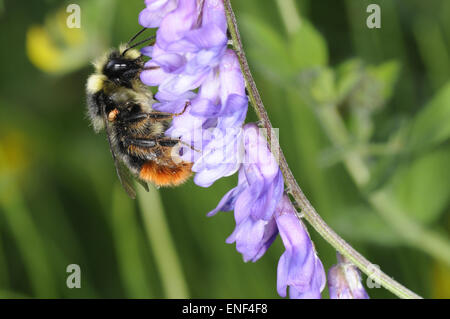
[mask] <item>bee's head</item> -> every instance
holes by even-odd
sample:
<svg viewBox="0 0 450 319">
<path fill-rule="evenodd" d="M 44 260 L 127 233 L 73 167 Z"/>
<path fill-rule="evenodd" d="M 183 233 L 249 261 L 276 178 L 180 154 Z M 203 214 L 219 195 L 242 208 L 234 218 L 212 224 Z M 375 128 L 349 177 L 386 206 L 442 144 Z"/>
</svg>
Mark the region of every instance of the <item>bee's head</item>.
<svg viewBox="0 0 450 319">
<path fill-rule="evenodd" d="M 102 75 L 107 77 L 108 80 L 119 86 L 123 86 L 128 88 L 132 88 L 132 81 L 136 79 L 144 66 L 144 61 L 139 50 L 134 48 L 149 41 L 153 41 L 155 37 L 153 36 L 133 44 L 132 43 L 139 35 L 148 28 L 144 28 L 131 38 L 128 43 L 122 45 L 117 49 L 99 59 L 94 63 L 97 73 L 101 73 Z"/>
<path fill-rule="evenodd" d="M 142 70 L 143 65 L 139 51 L 135 50 L 131 50 L 125 51 L 123 49 L 114 51 L 109 55 L 107 60 L 103 68 L 102 73 L 107 76 L 107 78 L 118 85 L 123 86 L 131 86 L 130 83 L 138 74 Z"/>
</svg>

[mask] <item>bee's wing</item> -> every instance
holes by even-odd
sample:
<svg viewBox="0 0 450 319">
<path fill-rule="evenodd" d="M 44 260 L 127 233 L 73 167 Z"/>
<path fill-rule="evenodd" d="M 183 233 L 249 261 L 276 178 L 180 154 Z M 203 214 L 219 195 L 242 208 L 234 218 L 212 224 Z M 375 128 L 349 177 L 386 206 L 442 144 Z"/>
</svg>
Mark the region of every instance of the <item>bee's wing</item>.
<svg viewBox="0 0 450 319">
<path fill-rule="evenodd" d="M 127 167 L 118 159 L 113 148 L 111 141 L 111 128 L 106 117 L 106 113 L 104 112 L 104 120 L 106 129 L 106 133 L 110 149 L 114 162 L 114 163 L 119 180 L 122 186 L 127 193 L 132 199 L 136 199 L 136 191 L 133 185 L 133 181 L 134 177 Z M 148 186 L 146 183 L 138 179 L 138 181 L 144 188 L 147 192 L 149 191 Z"/>
<path fill-rule="evenodd" d="M 133 185 L 133 178 L 130 172 L 129 171 L 121 161 L 119 161 L 115 153 L 110 139 L 110 135 L 107 131 L 107 135 L 111 153 L 114 161 L 114 163 L 119 180 L 124 189 L 131 198 L 134 199 L 136 198 L 136 193 L 135 189 Z M 107 125 L 107 129 L 108 131 L 108 127 Z"/>
<path fill-rule="evenodd" d="M 148 192 L 149 192 L 149 188 L 147 183 L 139 179 L 136 179 L 143 188 Z"/>
</svg>

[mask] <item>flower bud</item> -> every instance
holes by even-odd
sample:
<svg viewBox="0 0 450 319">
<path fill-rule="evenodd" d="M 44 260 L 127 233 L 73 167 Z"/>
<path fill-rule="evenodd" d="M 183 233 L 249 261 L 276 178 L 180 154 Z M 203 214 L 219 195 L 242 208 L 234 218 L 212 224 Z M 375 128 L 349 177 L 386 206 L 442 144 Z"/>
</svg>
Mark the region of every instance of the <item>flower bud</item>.
<svg viewBox="0 0 450 319">
<path fill-rule="evenodd" d="M 341 255 L 337 253 L 338 264 L 331 267 L 328 273 L 328 278 L 329 294 L 331 299 L 370 299 L 364 288 L 361 282 L 361 276 L 359 271 L 357 267 L 351 263 Z"/>
</svg>

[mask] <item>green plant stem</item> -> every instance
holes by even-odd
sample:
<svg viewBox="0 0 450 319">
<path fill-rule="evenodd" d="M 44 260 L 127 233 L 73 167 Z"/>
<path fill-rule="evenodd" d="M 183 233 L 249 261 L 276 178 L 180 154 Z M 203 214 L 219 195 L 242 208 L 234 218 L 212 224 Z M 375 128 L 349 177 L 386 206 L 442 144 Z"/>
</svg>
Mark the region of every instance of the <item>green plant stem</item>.
<svg viewBox="0 0 450 319">
<path fill-rule="evenodd" d="M 141 253 L 140 240 L 141 230 L 138 224 L 133 203 L 126 196 L 121 187 L 116 182 L 112 195 L 111 222 L 114 235 L 116 254 L 117 252 L 117 260 L 124 287 L 127 293 L 127 297 L 132 298 L 152 298 L 154 295 L 151 290 L 151 283 L 149 283 L 146 274 L 146 265 L 143 257 Z"/>
<path fill-rule="evenodd" d="M 164 214 L 164 210 L 158 193 L 154 187 L 150 186 L 147 194 L 142 187 L 138 187 L 139 198 L 139 204 L 143 219 L 149 243 L 153 251 L 155 257 L 155 261 L 159 272 L 164 290 L 167 298 L 171 299 L 178 298 L 184 299 L 189 298 L 188 288 L 185 280 L 180 261 L 177 255 L 175 247 Z"/>
<path fill-rule="evenodd" d="M 304 217 L 318 233 L 338 251 L 347 258 L 372 279 L 377 282 L 396 295 L 402 298 L 422 298 L 408 289 L 384 273 L 380 270 L 374 272 L 374 265 L 352 247 L 328 226 L 316 211 L 304 194 L 290 170 L 284 155 L 275 136 L 271 136 L 269 142 L 272 148 L 278 152 L 280 168 L 283 174 L 287 190 L 292 196 L 297 207 L 301 208 Z M 270 120 L 264 106 L 249 68 L 240 37 L 235 16 L 231 6 L 230 0 L 223 0 L 225 7 L 228 25 L 229 30 L 232 38 L 232 45 L 238 57 L 240 64 L 246 83 L 251 103 L 263 126 L 270 132 L 272 128 Z"/>
<path fill-rule="evenodd" d="M 301 21 L 298 16 L 297 14 L 296 7 L 294 1 L 284 0 L 276 0 L 277 5 L 281 14 L 283 17 L 283 22 L 288 33 L 292 34 L 296 32 L 300 27 L 301 25 Z"/>
</svg>

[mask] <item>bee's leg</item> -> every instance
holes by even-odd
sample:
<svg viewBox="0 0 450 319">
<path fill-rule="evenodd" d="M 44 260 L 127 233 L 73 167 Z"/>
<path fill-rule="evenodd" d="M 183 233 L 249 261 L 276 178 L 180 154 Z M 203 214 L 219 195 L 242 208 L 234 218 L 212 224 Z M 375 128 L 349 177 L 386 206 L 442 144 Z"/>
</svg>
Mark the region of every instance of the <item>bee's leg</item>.
<svg viewBox="0 0 450 319">
<path fill-rule="evenodd" d="M 191 105 L 191 102 L 190 101 L 186 101 L 185 105 L 181 113 L 177 113 L 173 114 L 174 118 L 175 116 L 179 116 L 183 114 L 184 114 L 185 110 L 186 112 L 187 107 Z"/>
<path fill-rule="evenodd" d="M 161 153 L 160 147 L 155 139 L 147 139 L 131 138 L 127 138 L 122 141 L 128 155 L 145 160 L 156 160 Z"/>
<path fill-rule="evenodd" d="M 150 113 L 136 113 L 125 117 L 121 117 L 121 121 L 124 122 L 134 122 L 146 119 L 161 120 L 168 120 L 172 119 L 173 115 L 173 114 L 169 113 L 159 112 L 152 112 Z"/>
<path fill-rule="evenodd" d="M 140 113 L 135 113 L 125 117 L 121 117 L 121 121 L 126 122 L 133 122 L 145 119 L 147 118 L 155 120 L 171 120 L 173 117 L 183 115 L 186 110 L 186 108 L 190 105 L 190 101 L 187 101 L 182 112 L 173 114 L 174 113 L 163 112 L 153 111 L 149 113 L 139 112 Z"/>
<path fill-rule="evenodd" d="M 167 147 L 173 147 L 177 145 L 178 144 L 182 144 L 190 148 L 195 151 L 200 152 L 191 145 L 179 139 L 167 138 L 160 138 L 162 139 L 158 139 L 157 142 L 160 146 Z"/>
<path fill-rule="evenodd" d="M 156 70 L 161 68 L 158 66 L 151 66 L 149 67 L 145 67 L 142 69 L 143 71 L 148 70 Z"/>
<path fill-rule="evenodd" d="M 134 146 L 146 148 L 152 148 L 157 146 L 158 145 L 158 141 L 155 139 L 147 139 L 130 138 L 126 139 L 126 144 L 132 145 Z"/>
<path fill-rule="evenodd" d="M 148 113 L 148 117 L 154 119 L 171 119 L 174 117 L 179 116 L 185 113 L 187 107 L 191 105 L 190 101 L 186 101 L 185 105 L 181 113 L 173 113 L 163 112 L 153 111 L 150 113 Z"/>
<path fill-rule="evenodd" d="M 121 120 L 123 122 L 133 122 L 145 119 L 149 118 L 148 117 L 148 113 L 137 113 L 125 117 L 121 117 L 120 121 Z"/>
<path fill-rule="evenodd" d="M 182 141 L 178 139 L 166 138 L 162 138 L 157 140 L 158 145 L 165 147 L 173 147 L 180 143 Z"/>
</svg>

